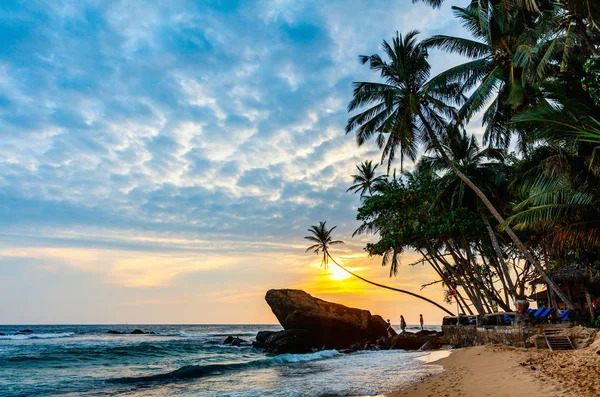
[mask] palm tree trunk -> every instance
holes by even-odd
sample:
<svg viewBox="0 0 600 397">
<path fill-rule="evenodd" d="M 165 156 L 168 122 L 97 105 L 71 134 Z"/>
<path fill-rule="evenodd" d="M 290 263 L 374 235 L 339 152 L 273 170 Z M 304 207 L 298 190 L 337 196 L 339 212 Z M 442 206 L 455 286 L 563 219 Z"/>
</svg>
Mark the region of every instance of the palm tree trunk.
<svg viewBox="0 0 600 397">
<path fill-rule="evenodd" d="M 563 301 L 570 310 L 575 308 L 572 302 L 549 276 L 543 268 L 539 261 L 535 258 L 514 232 L 510 226 L 506 225 L 505 220 L 486 196 L 469 178 L 464 175 L 452 161 L 448 157 L 445 151 L 442 147 L 431 127 L 423 115 L 419 111 L 419 116 L 426 129 L 435 148 L 446 163 L 465 184 L 470 187 L 481 200 L 500 225 L 505 225 L 504 230 L 527 260 L 531 262 L 550 287 Z"/>
<path fill-rule="evenodd" d="M 463 307 L 466 308 L 470 315 L 473 315 L 473 311 L 471 309 L 472 304 L 470 305 L 468 304 L 466 299 L 462 295 L 458 289 L 459 285 L 456 280 L 449 278 L 448 281 L 448 286 L 452 286 L 456 291 L 456 295 L 462 303 Z M 433 261 L 437 264 L 438 260 L 442 264 L 451 277 L 454 272 L 453 272 L 449 265 L 444 258 L 436 254 L 436 256 L 432 256 Z M 464 286 L 462 286 L 468 298 L 469 293 Z M 441 272 L 441 267 L 439 264 L 438 266 Z M 454 278 L 458 278 L 456 275 Z M 437 255 L 437 260 L 435 259 Z"/>
<path fill-rule="evenodd" d="M 346 268 L 335 261 L 335 260 L 327 251 L 327 254 L 330 260 L 339 267 L 348 273 L 357 278 L 372 285 L 402 293 L 418 298 L 427 302 L 434 305 L 447 313 L 451 316 L 454 316 L 454 314 L 442 306 L 435 302 L 423 296 L 413 293 L 409 291 L 399 289 L 381 284 L 368 280 L 352 272 Z"/>
<path fill-rule="evenodd" d="M 466 260 L 468 264 L 467 266 L 469 270 L 471 276 L 475 284 L 479 285 L 479 289 L 482 291 L 485 298 L 486 305 L 491 312 L 493 312 L 494 303 L 502 308 L 506 311 L 510 311 L 510 307 L 506 306 L 502 299 L 496 295 L 495 291 L 491 291 L 483 282 L 482 280 L 477 277 L 472 270 L 474 266 L 470 266 L 470 264 L 477 265 L 473 252 L 471 250 L 469 243 L 465 237 L 463 237 L 464 242 L 465 246 Z"/>
<path fill-rule="evenodd" d="M 481 296 L 480 290 L 477 288 L 471 288 L 469 281 L 473 279 L 472 275 L 467 271 L 464 265 L 464 259 L 458 256 L 460 254 L 455 251 L 447 240 L 445 242 L 447 246 L 448 250 L 451 254 L 453 258 L 455 266 L 459 268 L 463 275 L 464 283 L 462 286 L 465 292 L 471 301 L 478 313 L 478 314 L 482 315 L 488 313 L 484 307 L 484 302 Z M 468 275 L 469 279 L 466 279 Z"/>
<path fill-rule="evenodd" d="M 426 255 L 422 250 L 417 248 L 417 251 L 421 253 L 425 259 L 432 267 L 436 271 L 440 277 L 448 287 L 454 289 L 456 292 L 456 297 L 459 302 L 459 306 L 463 313 L 473 315 L 473 313 L 458 290 L 457 285 L 448 278 L 443 272 L 440 265 L 438 265 L 436 260 L 433 255 Z"/>
<path fill-rule="evenodd" d="M 511 300 L 509 296 L 508 289 L 502 270 L 499 268 L 498 264 L 494 262 L 494 258 L 490 256 L 489 259 L 490 264 L 487 262 L 485 253 L 483 248 L 480 247 L 479 250 L 482 260 L 486 266 L 490 267 L 490 268 L 494 267 L 497 272 L 498 276 L 498 280 L 500 281 L 502 288 L 501 288 L 505 304 L 510 307 Z M 495 288 L 495 283 L 492 273 L 488 277 L 488 282 L 493 290 Z M 498 296 L 500 297 L 500 292 L 498 292 Z"/>
<path fill-rule="evenodd" d="M 480 213 L 489 235 L 494 249 L 496 253 L 497 259 L 503 274 L 506 283 L 510 293 L 515 301 L 518 298 L 517 293 L 515 286 L 512 281 L 508 267 L 504 259 L 503 254 L 495 234 L 491 225 L 488 218 L 484 212 L 480 208 Z"/>
<path fill-rule="evenodd" d="M 591 321 L 595 321 L 595 314 L 593 305 L 593 301 L 588 287 L 587 284 L 584 288 L 586 301 L 588 305 L 588 309 L 590 314 Z"/>
</svg>

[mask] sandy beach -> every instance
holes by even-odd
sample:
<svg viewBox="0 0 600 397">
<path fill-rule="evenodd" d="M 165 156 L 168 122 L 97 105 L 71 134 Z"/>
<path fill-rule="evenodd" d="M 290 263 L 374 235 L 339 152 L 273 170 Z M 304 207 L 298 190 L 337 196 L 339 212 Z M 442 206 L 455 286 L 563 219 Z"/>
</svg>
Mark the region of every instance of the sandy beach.
<svg viewBox="0 0 600 397">
<path fill-rule="evenodd" d="M 538 351 L 534 349 L 523 349 L 492 345 L 453 350 L 450 356 L 430 363 L 444 366 L 444 373 L 427 378 L 423 381 L 404 390 L 387 395 L 387 397 L 402 397 L 406 396 L 417 397 L 479 397 L 484 396 L 511 397 L 541 397 L 560 396 L 567 397 L 600 395 L 600 355 L 596 354 L 595 344 L 589 348 L 575 351 L 563 352 Z"/>
</svg>

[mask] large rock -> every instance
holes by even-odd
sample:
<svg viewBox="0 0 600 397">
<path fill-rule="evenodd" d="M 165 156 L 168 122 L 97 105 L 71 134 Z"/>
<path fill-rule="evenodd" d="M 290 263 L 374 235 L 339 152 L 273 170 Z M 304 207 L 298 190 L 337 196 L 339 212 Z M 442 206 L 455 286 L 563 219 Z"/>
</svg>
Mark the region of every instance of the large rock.
<svg viewBox="0 0 600 397">
<path fill-rule="evenodd" d="M 359 341 L 366 340 L 375 340 L 381 337 L 388 337 L 387 322 L 379 316 L 373 316 L 369 311 L 348 307 L 316 298 L 301 290 L 282 289 L 268 291 L 265 298 L 278 320 L 285 330 L 302 330 L 306 331 L 302 338 L 308 338 L 307 343 L 313 347 L 340 348 L 346 348 Z M 393 336 L 395 332 L 391 330 Z"/>
<path fill-rule="evenodd" d="M 429 340 L 415 335 L 415 334 L 406 333 L 404 334 L 397 335 L 391 339 L 390 348 L 392 349 L 415 350 L 419 350 Z"/>
<path fill-rule="evenodd" d="M 280 354 L 285 353 L 307 353 L 312 351 L 314 340 L 314 335 L 307 331 L 301 329 L 299 330 L 286 330 L 272 333 L 265 341 L 266 349 L 267 352 Z"/>
<path fill-rule="evenodd" d="M 438 332 L 436 331 L 425 330 L 421 330 L 415 333 L 417 334 L 414 335 L 421 337 L 425 337 L 438 336 Z"/>
<path fill-rule="evenodd" d="M 259 331 L 256 337 L 256 341 L 251 344 L 255 348 L 267 348 L 266 342 L 267 338 L 276 332 L 274 331 Z"/>
</svg>

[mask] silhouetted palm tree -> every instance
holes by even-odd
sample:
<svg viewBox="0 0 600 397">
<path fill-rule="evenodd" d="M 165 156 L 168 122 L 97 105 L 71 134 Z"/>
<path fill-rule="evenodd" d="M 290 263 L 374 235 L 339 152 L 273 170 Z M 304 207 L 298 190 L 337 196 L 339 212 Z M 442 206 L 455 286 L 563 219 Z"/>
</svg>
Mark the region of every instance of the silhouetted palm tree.
<svg viewBox="0 0 600 397">
<path fill-rule="evenodd" d="M 305 236 L 305 239 L 315 243 L 307 248 L 306 252 L 311 251 L 315 252 L 317 255 L 322 254 L 321 266 L 327 269 L 328 267 L 328 262 L 331 257 L 329 254 L 329 248 L 331 245 L 344 244 L 344 242 L 340 240 L 333 240 L 331 235 L 332 231 L 338 226 L 335 226 L 328 230 L 326 226 L 326 222 L 320 222 L 318 226 L 316 225 L 311 226 L 308 230 L 313 235 Z"/>
<path fill-rule="evenodd" d="M 312 234 L 303 238 L 315 243 L 307 248 L 306 252 L 311 251 L 315 252 L 318 255 L 322 254 L 323 255 L 321 263 L 322 267 L 327 268 L 330 260 L 336 265 L 351 275 L 367 283 L 383 288 L 410 295 L 416 297 L 436 306 L 447 313 L 451 316 L 454 316 L 454 314 L 439 304 L 423 296 L 408 291 L 395 288 L 374 282 L 364 278 L 352 272 L 337 262 L 329 253 L 329 247 L 332 245 L 343 244 L 343 241 L 339 240 L 333 240 L 332 235 L 332 231 L 338 226 L 335 226 L 328 230 L 326 226 L 326 222 L 320 222 L 319 225 L 313 225 L 307 230 Z"/>
<path fill-rule="evenodd" d="M 353 179 L 353 185 L 346 190 L 355 193 L 360 193 L 360 198 L 364 197 L 366 192 L 371 195 L 375 186 L 386 178 L 385 176 L 376 174 L 376 171 L 378 164 L 373 165 L 372 161 L 368 160 L 356 166 L 359 174 L 352 175 Z"/>
</svg>

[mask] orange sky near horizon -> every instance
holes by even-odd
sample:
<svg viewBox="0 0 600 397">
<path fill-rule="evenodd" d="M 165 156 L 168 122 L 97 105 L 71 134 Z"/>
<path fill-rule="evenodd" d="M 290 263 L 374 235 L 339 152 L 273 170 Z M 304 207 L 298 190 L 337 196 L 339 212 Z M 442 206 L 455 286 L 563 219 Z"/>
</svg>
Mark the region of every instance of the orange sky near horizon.
<svg viewBox="0 0 600 397">
<path fill-rule="evenodd" d="M 80 281 L 71 283 L 71 289 L 57 289 L 34 303 L 39 307 L 35 312 L 19 305 L 19 300 L 10 308 L 4 307 L 3 318 L 15 318 L 11 323 L 137 323 L 272 324 L 278 322 L 263 298 L 266 291 L 273 288 L 298 288 L 322 299 L 367 310 L 398 323 L 400 314 L 404 315 L 409 324 L 418 324 L 418 315 L 423 314 L 427 324 L 439 324 L 445 313 L 431 304 L 410 296 L 370 285 L 349 275 L 332 263 L 325 269 L 320 266 L 320 257 L 304 251 L 301 245 L 290 245 L 288 255 L 278 253 L 254 254 L 242 257 L 229 255 L 210 255 L 206 253 L 158 253 L 136 252 L 106 249 L 25 247 L 0 250 L 0 257 L 16 259 L 38 259 L 43 263 L 32 277 L 40 277 L 52 292 L 54 276 L 62 280 L 75 277 Z M 389 268 L 381 266 L 380 257 L 368 258 L 366 253 L 360 251 L 360 244 L 348 244 L 332 255 L 352 271 L 370 280 L 423 295 L 437 302 L 441 302 L 444 290 L 441 284 L 432 285 L 421 291 L 421 285 L 435 280 L 433 272 L 428 266 L 407 264 L 419 259 L 420 255 L 410 252 L 403 255 L 399 276 L 388 278 Z M 452 312 L 454 306 L 443 304 Z M 24 299 L 20 302 L 25 306 L 28 300 Z M 56 305 L 61 307 L 59 316 Z"/>
</svg>

